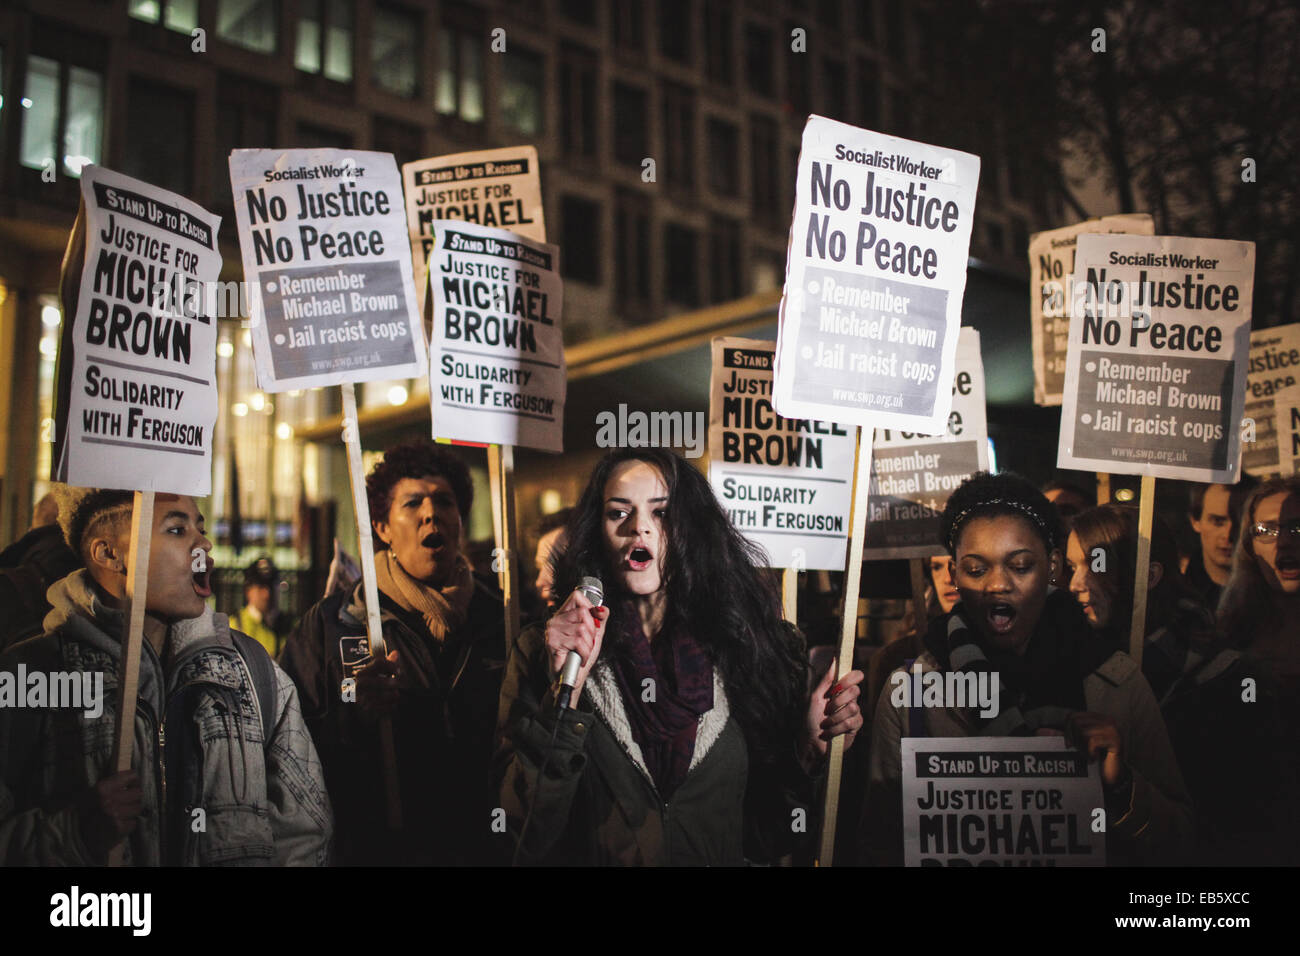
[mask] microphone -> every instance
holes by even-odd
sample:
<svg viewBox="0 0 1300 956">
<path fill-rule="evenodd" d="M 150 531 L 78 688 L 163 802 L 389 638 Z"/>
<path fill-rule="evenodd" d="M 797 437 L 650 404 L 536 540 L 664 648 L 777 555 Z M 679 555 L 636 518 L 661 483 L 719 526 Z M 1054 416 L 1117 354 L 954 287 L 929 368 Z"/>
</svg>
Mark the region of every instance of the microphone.
<svg viewBox="0 0 1300 956">
<path fill-rule="evenodd" d="M 579 671 L 583 663 L 581 656 L 575 651 L 570 651 L 567 656 L 560 680 L 561 685 L 557 696 L 558 710 L 561 713 L 568 707 L 576 684 Z M 603 588 L 599 577 L 587 576 L 582 578 L 574 592 L 580 592 L 595 607 L 603 606 Z"/>
</svg>

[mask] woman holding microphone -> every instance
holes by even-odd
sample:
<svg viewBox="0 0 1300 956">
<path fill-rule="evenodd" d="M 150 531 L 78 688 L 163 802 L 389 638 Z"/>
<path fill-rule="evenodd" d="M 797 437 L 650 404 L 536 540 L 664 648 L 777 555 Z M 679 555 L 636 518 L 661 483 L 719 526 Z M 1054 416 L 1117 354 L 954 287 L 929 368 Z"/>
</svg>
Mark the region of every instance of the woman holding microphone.
<svg viewBox="0 0 1300 956">
<path fill-rule="evenodd" d="M 773 862 L 819 831 L 815 823 L 819 775 L 831 737 L 846 733 L 848 746 L 863 723 L 857 700 L 862 673 L 854 670 L 832 688 L 833 666 L 810 692 L 806 654 L 799 634 L 781 619 L 778 601 L 757 571 L 755 549 L 733 528 L 703 476 L 672 453 L 651 449 L 613 451 L 598 464 L 567 528 L 568 545 L 556 569 L 556 594 L 569 596 L 547 623 L 526 630 L 512 649 L 501 696 L 496 774 L 519 862 L 609 865 L 741 865 L 747 862 Z M 558 710 L 558 680 L 571 650 L 581 657 L 569 707 Z M 595 607 L 577 587 L 589 575 L 601 580 L 606 607 Z"/>
</svg>

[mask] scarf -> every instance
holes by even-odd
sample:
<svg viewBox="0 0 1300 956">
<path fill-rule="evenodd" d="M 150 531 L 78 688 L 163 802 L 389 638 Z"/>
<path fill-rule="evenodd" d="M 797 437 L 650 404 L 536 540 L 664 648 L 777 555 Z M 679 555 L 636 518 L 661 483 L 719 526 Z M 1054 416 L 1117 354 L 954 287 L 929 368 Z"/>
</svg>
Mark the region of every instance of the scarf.
<svg viewBox="0 0 1300 956">
<path fill-rule="evenodd" d="M 961 603 L 947 616 L 933 623 L 924 642 L 943 670 L 986 675 L 1000 703 L 996 717 L 980 718 L 977 708 L 970 710 L 982 736 L 1023 736 L 1045 727 L 1061 728 L 1071 712 L 1087 710 L 1082 681 L 1109 657 L 1110 650 L 1094 639 L 1076 601 L 1070 593 L 1052 588 L 1049 593 L 1041 615 L 1023 655 L 984 646 Z"/>
<path fill-rule="evenodd" d="M 694 751 L 700 716 L 713 708 L 713 665 L 703 647 L 683 628 L 662 631 L 653 644 L 647 639 L 635 608 L 626 603 L 618 611 L 624 634 L 625 653 L 613 656 L 613 669 L 622 694 L 632 734 L 640 749 L 652 779 L 666 802 L 688 774 Z"/>
<path fill-rule="evenodd" d="M 406 612 L 419 614 L 431 636 L 440 644 L 452 633 L 464 624 L 474 589 L 472 573 L 464 555 L 458 555 L 449 584 L 441 589 L 435 588 L 410 576 L 399 564 L 389 548 L 375 555 L 376 580 L 378 588 Z"/>
</svg>

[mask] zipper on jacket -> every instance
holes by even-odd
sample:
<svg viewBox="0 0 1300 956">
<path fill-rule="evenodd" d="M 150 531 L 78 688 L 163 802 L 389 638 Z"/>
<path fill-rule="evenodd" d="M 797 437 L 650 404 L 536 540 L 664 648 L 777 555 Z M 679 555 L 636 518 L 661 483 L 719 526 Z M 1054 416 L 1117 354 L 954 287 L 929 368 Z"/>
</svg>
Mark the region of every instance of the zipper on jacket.
<svg viewBox="0 0 1300 956">
<path fill-rule="evenodd" d="M 166 778 L 165 751 L 165 728 L 166 710 L 164 706 L 164 715 L 158 726 L 157 763 L 161 790 L 159 811 L 160 831 L 160 861 L 163 865 L 167 865 L 166 845 L 167 841 Z"/>
</svg>

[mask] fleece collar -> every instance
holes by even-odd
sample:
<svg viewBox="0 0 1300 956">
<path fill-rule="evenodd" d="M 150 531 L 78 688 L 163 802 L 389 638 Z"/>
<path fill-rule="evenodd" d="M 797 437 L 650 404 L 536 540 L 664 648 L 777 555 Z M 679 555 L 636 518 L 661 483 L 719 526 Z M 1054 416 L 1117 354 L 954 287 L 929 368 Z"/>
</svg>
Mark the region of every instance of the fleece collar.
<svg viewBox="0 0 1300 956">
<path fill-rule="evenodd" d="M 587 677 L 585 688 L 595 710 L 650 786 L 655 786 L 638 743 L 634 739 L 616 676 L 608 661 L 598 660 Z M 720 673 L 715 665 L 713 669 L 713 691 L 714 707 L 700 715 L 695 745 L 688 773 L 699 765 L 719 738 L 730 717 L 729 703 Z"/>
</svg>

